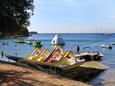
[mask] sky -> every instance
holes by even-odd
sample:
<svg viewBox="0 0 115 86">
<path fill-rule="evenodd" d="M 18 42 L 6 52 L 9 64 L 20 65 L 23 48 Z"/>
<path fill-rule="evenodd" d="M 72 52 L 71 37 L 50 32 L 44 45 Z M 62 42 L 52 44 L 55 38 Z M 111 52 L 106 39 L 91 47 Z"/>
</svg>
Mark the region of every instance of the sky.
<svg viewBox="0 0 115 86">
<path fill-rule="evenodd" d="M 36 31 L 39 33 L 104 33 L 110 33 L 115 32 L 115 0 L 34 0 L 35 9 L 34 10 L 34 14 L 31 18 L 30 20 L 31 24 L 29 27 L 29 31 Z"/>
</svg>

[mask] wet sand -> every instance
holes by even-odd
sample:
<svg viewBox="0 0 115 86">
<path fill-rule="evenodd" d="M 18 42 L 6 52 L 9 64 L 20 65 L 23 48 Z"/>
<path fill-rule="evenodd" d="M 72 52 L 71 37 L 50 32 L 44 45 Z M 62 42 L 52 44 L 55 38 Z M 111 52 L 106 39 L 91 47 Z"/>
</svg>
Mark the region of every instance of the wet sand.
<svg viewBox="0 0 115 86">
<path fill-rule="evenodd" d="M 71 80 L 60 76 L 52 75 L 51 75 L 47 73 L 41 72 L 43 71 L 38 71 L 26 68 L 18 65 L 17 63 L 11 64 L 7 62 L 2 62 L 1 60 L 0 65 L 0 86 L 89 86 L 89 85 L 75 80 Z"/>
</svg>

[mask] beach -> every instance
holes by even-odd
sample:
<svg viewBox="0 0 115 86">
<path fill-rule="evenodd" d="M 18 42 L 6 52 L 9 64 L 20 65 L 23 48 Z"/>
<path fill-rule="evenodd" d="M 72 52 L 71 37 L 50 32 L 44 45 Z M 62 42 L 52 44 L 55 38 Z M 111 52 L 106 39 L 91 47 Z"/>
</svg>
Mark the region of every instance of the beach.
<svg viewBox="0 0 115 86">
<path fill-rule="evenodd" d="M 12 63 L 6 62 L 1 61 L 0 64 L 0 86 L 91 86 L 89 85 L 75 80 L 71 80 L 67 78 L 65 78 L 61 76 L 51 75 L 51 74 L 40 71 L 34 70 L 29 68 L 23 67 L 20 65 L 16 63 Z"/>
</svg>

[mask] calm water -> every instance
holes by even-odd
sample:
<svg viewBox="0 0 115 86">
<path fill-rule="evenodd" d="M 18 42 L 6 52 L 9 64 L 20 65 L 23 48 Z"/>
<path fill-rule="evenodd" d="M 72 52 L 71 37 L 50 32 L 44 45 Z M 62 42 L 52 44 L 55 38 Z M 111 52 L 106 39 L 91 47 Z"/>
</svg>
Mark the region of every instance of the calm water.
<svg viewBox="0 0 115 86">
<path fill-rule="evenodd" d="M 115 79 L 114 81 L 115 77 L 114 78 L 115 70 L 115 45 L 113 45 L 111 50 L 107 49 L 104 49 L 100 47 L 100 45 L 105 44 L 110 44 L 115 43 L 115 34 L 114 34 L 111 36 L 107 36 L 100 34 L 70 34 L 66 33 L 68 34 L 61 34 L 66 44 L 65 43 L 64 49 L 67 50 L 71 50 L 75 53 L 76 53 L 76 49 L 77 45 L 79 45 L 81 49 L 81 51 L 100 51 L 103 55 L 104 53 L 104 56 L 101 62 L 109 66 L 110 68 L 101 74 L 95 79 L 91 81 L 91 83 L 97 86 L 103 86 L 103 84 L 107 84 L 106 85 L 111 83 L 115 84 Z M 43 45 L 43 47 L 46 47 L 50 49 L 50 51 L 53 47 L 50 43 L 55 34 L 36 34 L 38 35 L 34 35 L 29 37 L 18 38 L 14 38 L 0 39 L 0 51 L 4 51 L 6 54 L 11 55 L 16 55 L 21 57 L 25 57 L 34 47 L 34 46 L 26 44 L 17 44 L 13 41 L 16 39 L 21 39 L 34 40 L 32 39 L 37 40 L 41 40 L 41 41 Z M 3 42 L 7 40 L 8 41 L 8 45 L 2 45 Z M 3 60 L 7 61 L 9 60 L 4 57 L 1 57 L 0 59 Z M 84 50 L 84 47 L 91 47 L 89 48 L 85 48 Z M 107 79 L 110 78 L 109 80 Z"/>
</svg>

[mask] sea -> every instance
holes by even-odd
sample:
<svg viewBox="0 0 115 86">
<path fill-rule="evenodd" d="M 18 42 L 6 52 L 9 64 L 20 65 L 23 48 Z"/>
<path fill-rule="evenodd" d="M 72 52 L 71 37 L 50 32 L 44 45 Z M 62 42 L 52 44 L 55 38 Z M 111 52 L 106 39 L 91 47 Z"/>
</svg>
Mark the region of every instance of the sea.
<svg viewBox="0 0 115 86">
<path fill-rule="evenodd" d="M 80 52 L 91 51 L 97 51 L 101 52 L 104 56 L 102 58 L 101 62 L 109 66 L 109 68 L 100 74 L 89 82 L 87 82 L 94 86 L 114 86 L 115 84 L 115 45 L 113 45 L 111 44 L 115 44 L 115 33 L 108 34 L 106 33 L 60 33 L 65 43 L 64 47 L 63 45 L 64 50 L 70 50 L 74 53 L 77 53 L 77 47 L 79 44 L 80 48 Z M 2 51 L 7 55 L 11 55 L 25 58 L 34 48 L 34 46 L 32 45 L 27 44 L 23 43 L 22 44 L 16 43 L 15 44 L 15 40 L 19 39 L 20 40 L 39 40 L 41 41 L 43 46 L 42 48 L 49 48 L 47 49 L 52 50 L 54 47 L 54 45 L 51 45 L 51 41 L 55 35 L 55 33 L 41 33 L 37 34 L 33 34 L 32 36 L 26 37 L 18 37 L 0 38 L 0 52 L 2 52 Z M 106 45 L 112 45 L 112 48 L 113 49 L 109 49 L 103 48 L 100 46 L 104 44 Z M 12 61 L 6 58 L 6 57 L 1 55 L 0 58 L 0 60 L 7 61 Z M 5 43 L 7 41 L 8 43 L 6 44 L 2 44 Z"/>
</svg>

